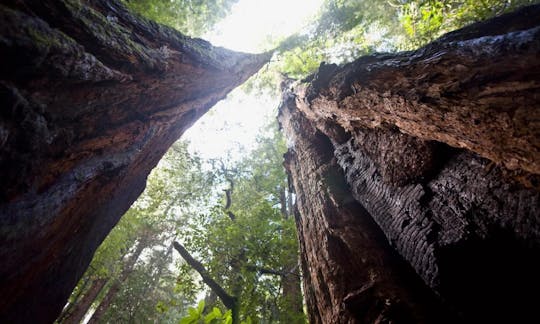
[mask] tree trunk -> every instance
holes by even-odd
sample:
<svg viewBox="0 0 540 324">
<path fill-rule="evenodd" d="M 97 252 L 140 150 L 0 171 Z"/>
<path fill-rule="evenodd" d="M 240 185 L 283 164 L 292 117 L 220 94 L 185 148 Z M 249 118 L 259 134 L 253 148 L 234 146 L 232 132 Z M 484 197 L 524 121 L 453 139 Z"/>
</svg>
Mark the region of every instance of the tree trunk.
<svg viewBox="0 0 540 324">
<path fill-rule="evenodd" d="M 102 278 L 98 278 L 94 280 L 93 279 L 92 284 L 81 300 L 76 303 L 73 308 L 71 312 L 58 323 L 64 324 L 79 324 L 84 318 L 89 309 L 108 281 L 108 279 Z"/>
<path fill-rule="evenodd" d="M 136 263 L 144 249 L 148 246 L 148 237 L 143 234 L 136 247 L 132 255 L 129 256 L 123 265 L 123 268 L 121 272 L 119 277 L 114 281 L 101 301 L 90 319 L 88 323 L 92 324 L 94 323 L 98 323 L 105 313 L 106 313 L 117 294 L 120 290 L 123 283 L 127 280 L 129 276 L 133 271 Z"/>
<path fill-rule="evenodd" d="M 297 225 L 300 239 L 305 292 L 311 323 L 378 322 L 382 316 L 400 323 L 413 318 L 415 323 L 429 322 L 425 302 L 436 302 L 429 293 L 414 296 L 424 283 L 439 295 L 463 320 L 471 322 L 530 322 L 536 314 L 534 300 L 527 297 L 539 290 L 540 204 L 539 182 L 540 150 L 540 6 L 533 6 L 517 12 L 458 30 L 417 51 L 363 57 L 342 67 L 323 64 L 308 84 L 296 84 L 285 91 L 280 113 L 280 121 L 292 145 L 286 157 L 287 168 L 292 176 L 297 197 Z"/>
<path fill-rule="evenodd" d="M 169 267 L 172 262 L 171 256 L 172 254 L 173 246 L 172 241 L 168 246 L 167 250 L 163 254 L 158 261 L 152 263 L 153 268 L 150 274 L 151 279 L 145 287 L 142 295 L 138 296 L 131 296 L 136 300 L 130 307 L 130 317 L 129 322 L 133 322 L 135 315 L 140 306 L 145 300 L 149 296 L 153 296 L 155 291 L 159 288 L 160 280 L 162 276 L 164 271 Z"/>
<path fill-rule="evenodd" d="M 397 323 L 444 323 L 447 316 L 440 308 L 435 297 L 407 265 L 402 261 L 388 244 L 383 234 L 360 204 L 353 198 L 345 182 L 345 178 L 333 155 L 333 147 L 328 137 L 316 130 L 295 106 L 294 100 L 292 96 L 281 106 L 281 122 L 288 136 L 295 139 L 294 150 L 286 154 L 286 167 L 292 176 L 297 197 L 297 206 L 299 213 L 297 224 L 303 263 L 304 285 L 310 323 L 377 323 L 390 321 Z"/>
<path fill-rule="evenodd" d="M 282 323 L 301 323 L 305 322 L 303 307 L 301 285 L 301 279 L 298 267 L 299 260 L 298 251 L 296 250 L 287 255 L 283 267 L 283 273 L 281 276 L 281 281 L 282 293 L 285 303 L 285 311 L 280 314 L 280 319 Z M 291 197 L 292 192 L 286 192 L 286 190 L 283 186 L 280 190 L 280 202 L 281 212 L 283 219 L 288 220 L 290 213 L 289 209 L 293 206 L 292 205 L 286 196 Z"/>
<path fill-rule="evenodd" d="M 121 216 L 144 189 L 147 175 L 174 141 L 208 109 L 256 71 L 269 59 L 268 55 L 248 55 L 213 47 L 205 41 L 189 38 L 171 29 L 132 15 L 117 1 L 93 0 L 48 0 L 44 1 L 6 0 L 0 6 L 0 100 L 4 108 L 0 114 L 0 257 L 0 319 L 4 322 L 51 322 L 59 314 L 69 295 L 91 260 L 94 251 Z"/>
<path fill-rule="evenodd" d="M 62 311 L 56 320 L 56 322 L 61 323 L 65 318 L 71 314 L 76 306 L 81 300 L 83 296 L 88 290 L 87 288 L 93 284 L 96 278 L 90 275 L 85 276 L 82 285 L 79 282 L 77 291 L 76 295 L 70 296 L 71 301 L 68 301 L 67 305 L 62 309 Z"/>
</svg>

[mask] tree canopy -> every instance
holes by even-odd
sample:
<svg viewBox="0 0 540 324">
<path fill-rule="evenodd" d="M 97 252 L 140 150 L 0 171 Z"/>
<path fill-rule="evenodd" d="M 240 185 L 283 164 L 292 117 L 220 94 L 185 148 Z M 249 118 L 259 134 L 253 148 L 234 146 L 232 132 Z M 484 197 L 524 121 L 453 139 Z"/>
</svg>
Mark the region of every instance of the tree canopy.
<svg viewBox="0 0 540 324">
<path fill-rule="evenodd" d="M 212 27 L 217 22 L 225 17 L 230 11 L 232 5 L 239 0 L 123 0 L 129 8 L 155 21 L 172 27 L 188 35 L 197 37 L 201 36 Z"/>
<path fill-rule="evenodd" d="M 176 143 L 148 179 L 147 190 L 125 215 L 96 253 L 90 267 L 81 280 L 58 322 L 71 323 L 71 319 L 94 313 L 91 321 L 118 322 L 225 323 L 229 322 L 304 323 L 299 282 L 301 277 L 297 257 L 298 249 L 292 212 L 294 197 L 288 189 L 287 177 L 282 166 L 282 157 L 286 146 L 274 120 L 268 127 L 268 135 L 258 137 L 258 147 L 248 155 L 234 160 L 222 159 L 207 161 L 188 151 L 186 142 Z M 444 33 L 474 22 L 510 11 L 520 6 L 538 2 L 533 0 L 455 0 L 449 1 L 427 0 L 326 0 L 318 16 L 305 32 L 275 42 L 276 53 L 269 67 L 247 85 L 246 89 L 277 88 L 276 83 L 284 76 L 302 79 L 315 71 L 323 61 L 330 63 L 346 63 L 361 55 L 381 51 L 411 50 L 430 42 Z M 128 7 L 151 19 L 175 28 L 189 35 L 201 36 L 229 13 L 236 0 L 124 0 Z M 234 302 L 224 301 L 216 291 L 216 286 Z"/>
<path fill-rule="evenodd" d="M 91 265 L 74 292 L 59 322 L 70 323 L 75 307 L 91 294 L 94 282 L 105 282 L 86 307 L 85 313 L 92 314 L 90 322 L 145 321 L 173 322 L 184 319 L 214 316 L 212 321 L 226 321 L 229 306 L 216 298 L 216 293 L 199 276 L 196 267 L 173 254 L 172 244 L 173 240 L 205 269 L 209 277 L 238 301 L 239 320 L 259 322 L 303 323 L 304 319 L 300 289 L 300 279 L 294 221 L 291 217 L 292 202 L 281 160 L 285 149 L 284 141 L 276 126 L 276 122 L 271 122 L 268 135 L 259 137 L 257 146 L 251 154 L 237 161 L 217 160 L 206 161 L 188 152 L 186 142 L 177 142 L 149 177 L 147 188 L 144 193 L 126 214 L 97 251 Z M 188 305 L 206 303 L 202 311 Z"/>
</svg>

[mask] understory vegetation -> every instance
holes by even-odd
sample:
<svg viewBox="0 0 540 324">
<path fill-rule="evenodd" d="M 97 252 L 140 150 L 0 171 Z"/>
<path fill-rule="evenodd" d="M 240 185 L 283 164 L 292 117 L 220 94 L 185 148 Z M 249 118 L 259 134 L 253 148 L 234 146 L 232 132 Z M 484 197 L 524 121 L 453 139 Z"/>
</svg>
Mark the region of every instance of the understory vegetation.
<svg viewBox="0 0 540 324">
<path fill-rule="evenodd" d="M 289 191 L 289 185 L 282 163 L 286 145 L 276 121 L 270 120 L 258 136 L 256 147 L 243 156 L 232 156 L 209 160 L 189 151 L 187 142 L 180 140 L 173 146 L 150 176 L 144 193 L 123 217 L 97 251 L 89 268 L 79 282 L 57 323 L 77 323 L 84 320 L 98 323 L 305 323 L 301 291 L 301 272 L 298 265 L 298 249 L 294 220 L 294 194 Z M 277 95 L 282 77 L 302 79 L 314 72 L 322 62 L 343 64 L 370 52 L 412 50 L 428 43 L 443 34 L 468 24 L 495 16 L 538 1 L 528 0 L 325 0 L 319 13 L 301 33 L 279 39 L 269 39 L 262 49 L 275 51 L 271 62 L 242 87 L 247 92 Z M 188 35 L 201 36 L 230 13 L 237 0 L 124 0 L 129 8 L 148 18 L 175 28 Z"/>
</svg>

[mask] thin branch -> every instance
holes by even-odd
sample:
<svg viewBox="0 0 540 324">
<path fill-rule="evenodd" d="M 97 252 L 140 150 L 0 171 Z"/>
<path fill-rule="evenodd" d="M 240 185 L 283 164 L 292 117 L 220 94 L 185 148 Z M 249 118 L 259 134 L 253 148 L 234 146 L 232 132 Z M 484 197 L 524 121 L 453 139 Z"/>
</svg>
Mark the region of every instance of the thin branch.
<svg viewBox="0 0 540 324">
<path fill-rule="evenodd" d="M 274 275 L 281 276 L 285 277 L 286 276 L 292 275 L 300 277 L 301 276 L 297 273 L 293 272 L 294 268 L 290 271 L 281 271 L 267 268 L 259 267 L 251 265 L 247 265 L 249 266 L 246 266 L 246 269 L 250 271 L 255 271 L 260 273 L 261 274 L 269 274 Z"/>
<path fill-rule="evenodd" d="M 202 278 L 204 283 L 218 296 L 226 307 L 230 309 L 235 309 L 237 301 L 237 298 L 228 294 L 210 275 L 206 269 L 203 264 L 193 258 L 187 250 L 178 242 L 174 240 L 173 246 L 190 266 L 199 273 Z"/>
<path fill-rule="evenodd" d="M 224 209 L 231 220 L 234 221 L 236 217 L 234 213 L 229 210 L 232 204 L 232 193 L 234 189 L 234 182 L 232 178 L 228 177 L 226 179 L 229 183 L 230 184 L 229 188 L 224 190 L 226 195 L 226 203 L 224 207 Z"/>
<path fill-rule="evenodd" d="M 235 215 L 233 212 L 229 211 L 227 211 L 227 214 L 232 221 L 235 221 L 236 216 Z"/>
</svg>

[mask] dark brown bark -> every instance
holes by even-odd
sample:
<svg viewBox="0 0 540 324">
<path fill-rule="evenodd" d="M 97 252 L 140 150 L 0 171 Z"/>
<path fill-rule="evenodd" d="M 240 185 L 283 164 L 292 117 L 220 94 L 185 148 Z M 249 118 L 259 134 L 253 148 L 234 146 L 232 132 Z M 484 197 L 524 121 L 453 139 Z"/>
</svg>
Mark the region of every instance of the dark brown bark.
<svg viewBox="0 0 540 324">
<path fill-rule="evenodd" d="M 292 176 L 297 197 L 298 218 L 297 225 L 303 263 L 304 285 L 310 323 L 376 323 L 390 321 L 397 323 L 442 323 L 449 320 L 438 304 L 435 297 L 390 246 L 382 233 L 370 216 L 352 196 L 348 188 L 343 174 L 333 156 L 334 149 L 328 137 L 315 129 L 310 122 L 295 106 L 294 97 L 285 99 L 280 109 L 280 119 L 287 136 L 295 141 L 294 150 L 286 154 L 286 167 Z"/>
<path fill-rule="evenodd" d="M 512 14 L 456 31 L 417 51 L 364 57 L 346 66 L 323 65 L 308 84 L 298 84 L 284 94 L 280 120 L 293 146 L 285 159 L 297 194 L 297 223 L 301 245 L 302 267 L 305 277 L 305 292 L 311 321 L 315 323 L 374 322 L 386 312 L 383 300 L 406 302 L 399 309 L 406 313 L 392 313 L 396 322 L 407 321 L 406 314 L 423 315 L 426 299 L 415 299 L 408 295 L 423 286 L 394 253 L 393 248 L 415 271 L 465 322 L 529 322 L 537 316 L 534 302 L 528 297 L 540 288 L 538 274 L 540 269 L 536 261 L 540 251 L 540 197 L 537 180 L 540 169 L 540 96 L 540 6 L 533 6 Z M 429 322 L 429 317 L 417 318 L 414 322 Z"/>
<path fill-rule="evenodd" d="M 539 90 L 540 61 L 538 55 L 540 45 L 539 6 L 532 6 L 488 22 L 476 24 L 448 35 L 417 51 L 392 54 L 379 54 L 363 57 L 339 69 L 333 65 L 323 65 L 309 86 L 296 88 L 296 93 L 307 100 L 299 101 L 300 109 L 310 113 L 310 118 L 318 122 L 320 128 L 325 121 L 337 122 L 347 132 L 355 132 L 359 127 L 377 129 L 390 125 L 401 132 L 422 140 L 442 142 L 457 148 L 464 148 L 513 170 L 523 170 L 536 175 L 540 174 L 540 110 L 534 109 L 540 103 Z M 476 34 L 479 30 L 490 31 L 486 34 Z"/>
<path fill-rule="evenodd" d="M 0 4 L 0 101 L 3 107 L 0 116 L 0 257 L 0 319 L 4 322 L 51 322 L 58 315 L 72 290 L 88 265 L 95 250 L 102 240 L 144 188 L 147 175 L 174 141 L 209 108 L 252 74 L 268 59 L 267 55 L 248 55 L 212 47 L 208 42 L 184 36 L 171 29 L 132 15 L 117 1 L 91 0 L 81 2 L 74 0 L 37 1 L 9 0 Z"/>
<path fill-rule="evenodd" d="M 77 302 L 69 314 L 57 322 L 64 324 L 79 324 L 84 318 L 86 314 L 90 308 L 92 304 L 96 299 L 108 281 L 108 279 L 102 278 L 98 278 L 94 280 L 93 279 L 92 284 L 82 298 L 82 299 Z"/>
</svg>

